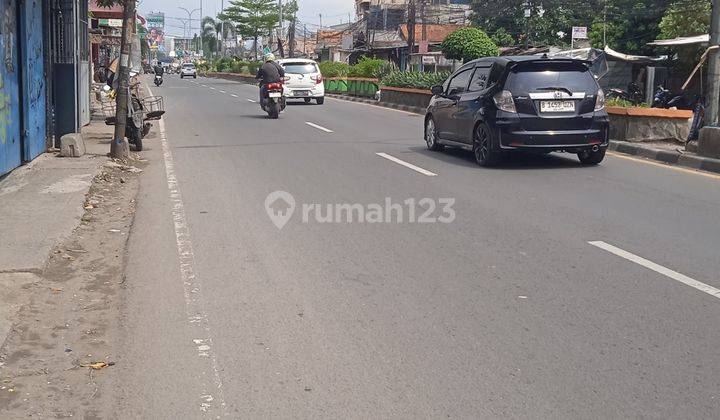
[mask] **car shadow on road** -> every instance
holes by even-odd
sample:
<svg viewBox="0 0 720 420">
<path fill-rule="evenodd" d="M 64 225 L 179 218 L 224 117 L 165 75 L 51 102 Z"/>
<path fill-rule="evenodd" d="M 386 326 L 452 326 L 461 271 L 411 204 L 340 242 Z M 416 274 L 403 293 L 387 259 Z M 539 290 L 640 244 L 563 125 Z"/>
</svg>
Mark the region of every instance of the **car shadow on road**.
<svg viewBox="0 0 720 420">
<path fill-rule="evenodd" d="M 564 169 L 587 168 L 579 162 L 574 154 L 538 154 L 517 152 L 513 152 L 507 156 L 498 164 L 488 169 L 499 170 L 534 170 L 566 168 Z M 423 147 L 419 146 L 409 148 L 414 152 L 451 164 L 467 167 L 479 167 L 476 163 L 472 152 L 457 148 L 451 147 L 446 147 L 443 151 L 437 152 L 430 151 Z"/>
</svg>

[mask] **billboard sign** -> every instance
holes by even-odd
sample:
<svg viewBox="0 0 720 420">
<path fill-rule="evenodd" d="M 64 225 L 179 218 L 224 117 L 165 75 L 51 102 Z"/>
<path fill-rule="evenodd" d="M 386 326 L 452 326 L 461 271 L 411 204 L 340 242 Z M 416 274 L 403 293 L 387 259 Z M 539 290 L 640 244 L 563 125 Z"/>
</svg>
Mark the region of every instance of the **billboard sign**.
<svg viewBox="0 0 720 420">
<path fill-rule="evenodd" d="M 572 39 L 588 39 L 588 28 L 586 27 L 572 27 Z"/>
<path fill-rule="evenodd" d="M 146 17 L 148 31 L 146 36 L 146 40 L 151 51 L 158 51 L 165 52 L 164 41 L 164 32 L 165 18 L 164 13 L 148 13 Z"/>
</svg>

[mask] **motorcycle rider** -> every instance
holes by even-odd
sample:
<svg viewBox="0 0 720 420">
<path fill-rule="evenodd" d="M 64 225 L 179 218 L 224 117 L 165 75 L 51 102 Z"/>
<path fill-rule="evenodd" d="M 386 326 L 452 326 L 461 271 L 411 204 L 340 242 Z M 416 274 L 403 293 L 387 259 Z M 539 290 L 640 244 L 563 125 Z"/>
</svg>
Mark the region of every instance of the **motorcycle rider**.
<svg viewBox="0 0 720 420">
<path fill-rule="evenodd" d="M 153 66 L 153 71 L 156 77 L 158 76 L 162 79 L 164 73 L 164 69 L 163 67 L 158 60 L 157 62 L 156 60 L 154 67 Z"/>
<path fill-rule="evenodd" d="M 267 93 L 266 84 L 279 82 L 285 77 L 285 71 L 275 60 L 275 54 L 269 53 L 264 56 L 265 62 L 258 71 L 256 78 L 260 80 L 260 100 L 261 106 L 264 110 Z"/>
</svg>

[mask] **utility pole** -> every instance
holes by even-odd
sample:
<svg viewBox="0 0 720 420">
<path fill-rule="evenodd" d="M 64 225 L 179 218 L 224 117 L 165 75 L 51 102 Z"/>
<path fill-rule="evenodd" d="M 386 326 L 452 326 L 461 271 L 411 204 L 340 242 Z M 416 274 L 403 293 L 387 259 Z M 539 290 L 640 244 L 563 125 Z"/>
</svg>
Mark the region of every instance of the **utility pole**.
<svg viewBox="0 0 720 420">
<path fill-rule="evenodd" d="M 307 29 L 307 24 L 304 24 L 303 27 L 303 54 L 307 59 L 307 47 L 306 49 L 307 43 L 307 38 L 308 34 Z"/>
<path fill-rule="evenodd" d="M 426 13 L 426 10 L 427 0 L 421 0 L 421 25 L 422 31 L 421 38 L 421 42 L 425 49 L 426 50 L 422 52 L 427 54 L 427 48 L 426 44 L 427 38 Z"/>
<path fill-rule="evenodd" d="M 707 101 L 707 125 L 712 126 L 717 126 L 718 122 L 718 117 L 720 105 L 720 67 L 718 50 L 717 48 L 710 51 L 708 58 L 708 72 Z M 720 0 L 713 0 L 712 5 L 711 29 L 709 47 L 720 45 Z"/>
<path fill-rule="evenodd" d="M 288 54 L 289 58 L 294 58 L 295 44 L 295 28 L 296 26 L 295 21 L 295 17 L 293 17 L 290 21 L 288 36 Z"/>
<path fill-rule="evenodd" d="M 283 7 L 282 0 L 278 0 L 279 22 L 278 40 L 277 45 L 278 43 L 278 48 L 281 58 L 284 58 L 284 50 L 282 40 L 284 35 L 283 18 Z"/>
<path fill-rule="evenodd" d="M 220 42 L 220 46 L 221 54 L 224 58 L 225 54 L 225 47 L 224 49 L 225 43 L 224 20 L 225 19 L 221 19 L 221 28 L 220 32 L 222 40 Z M 223 13 L 224 9 L 224 0 L 221 0 L 221 14 Z"/>
<path fill-rule="evenodd" d="M 415 37 L 416 11 L 416 7 L 415 0 L 409 0 L 408 5 L 408 19 L 407 23 L 408 35 L 407 43 L 409 48 L 408 59 L 410 59 L 410 55 L 414 53 Z M 407 62 L 406 65 L 407 68 Z"/>
<path fill-rule="evenodd" d="M 121 54 L 119 62 L 117 77 L 118 83 L 116 99 L 116 117 L 114 135 L 111 145 L 110 158 L 123 159 L 129 157 L 129 146 L 128 142 L 125 138 L 126 120 L 128 113 L 128 103 L 130 99 L 128 96 L 130 72 L 130 61 L 133 36 L 135 32 L 136 0 L 127 0 L 124 5 L 122 34 L 121 45 Z"/>
</svg>

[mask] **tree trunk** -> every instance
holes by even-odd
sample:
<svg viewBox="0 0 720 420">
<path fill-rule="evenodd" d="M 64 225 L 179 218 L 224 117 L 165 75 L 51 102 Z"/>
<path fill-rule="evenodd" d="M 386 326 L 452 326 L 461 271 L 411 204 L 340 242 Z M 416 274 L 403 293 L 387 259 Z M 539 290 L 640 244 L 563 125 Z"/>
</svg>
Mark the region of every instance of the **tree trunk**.
<svg viewBox="0 0 720 420">
<path fill-rule="evenodd" d="M 258 37 L 256 34 L 254 37 L 254 42 L 253 44 L 255 61 L 258 61 L 257 46 L 258 48 L 257 42 L 258 44 Z"/>
<path fill-rule="evenodd" d="M 116 118 L 114 136 L 111 144 L 110 157 L 117 159 L 123 159 L 129 157 L 129 146 L 128 142 L 125 138 L 125 134 L 128 112 L 128 103 L 130 99 L 128 96 L 130 73 L 130 60 L 132 44 L 132 37 L 135 31 L 135 24 L 136 4 L 136 0 L 127 0 L 124 5 L 122 37 L 121 42 L 121 54 L 118 68 L 118 72 L 115 76 L 118 82 L 116 101 Z"/>
</svg>

